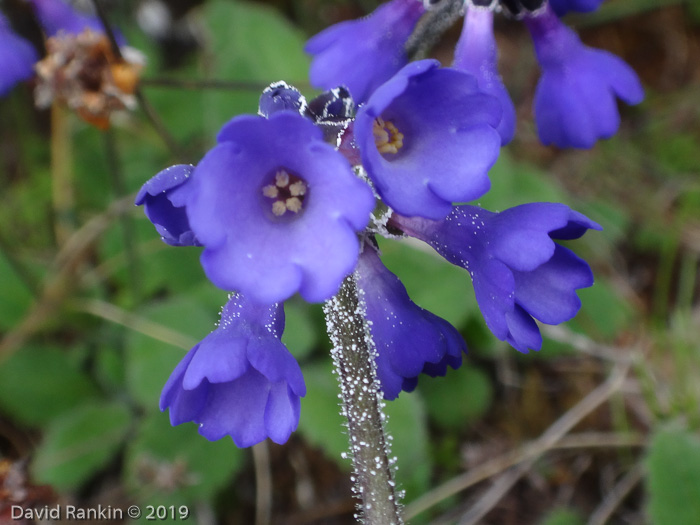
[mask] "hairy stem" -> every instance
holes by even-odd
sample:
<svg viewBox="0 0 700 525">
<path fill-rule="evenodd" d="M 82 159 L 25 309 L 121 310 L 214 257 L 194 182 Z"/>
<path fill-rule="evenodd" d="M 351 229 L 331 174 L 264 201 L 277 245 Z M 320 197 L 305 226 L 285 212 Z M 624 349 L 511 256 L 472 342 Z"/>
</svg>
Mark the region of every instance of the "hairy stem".
<svg viewBox="0 0 700 525">
<path fill-rule="evenodd" d="M 364 523 L 371 525 L 399 525 L 403 523 L 397 498 L 389 454 L 388 438 L 384 428 L 385 416 L 382 411 L 383 403 L 376 374 L 375 357 L 376 353 L 365 316 L 365 306 L 361 291 L 357 286 L 353 275 L 345 279 L 337 295 L 326 303 L 324 307 L 328 332 L 333 346 L 332 353 L 340 384 L 343 414 L 346 418 L 354 471 L 353 478 L 355 494 L 361 499 L 360 507 Z"/>
</svg>

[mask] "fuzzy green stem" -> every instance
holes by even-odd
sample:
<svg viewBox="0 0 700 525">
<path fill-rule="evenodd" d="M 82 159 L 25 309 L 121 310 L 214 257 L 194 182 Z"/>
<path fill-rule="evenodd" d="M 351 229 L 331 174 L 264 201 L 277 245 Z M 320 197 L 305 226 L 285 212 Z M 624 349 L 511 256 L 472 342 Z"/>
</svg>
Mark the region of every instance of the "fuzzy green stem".
<svg viewBox="0 0 700 525">
<path fill-rule="evenodd" d="M 333 347 L 332 353 L 339 381 L 342 401 L 342 413 L 346 418 L 354 471 L 352 478 L 356 495 L 361 501 L 360 507 L 363 522 L 368 525 L 399 525 L 403 523 L 397 498 L 389 454 L 388 438 L 384 428 L 385 416 L 382 410 L 383 402 L 376 374 L 375 350 L 365 315 L 366 310 L 361 291 L 357 286 L 355 278 L 352 274 L 345 279 L 337 295 L 324 304 L 327 328 Z"/>
</svg>

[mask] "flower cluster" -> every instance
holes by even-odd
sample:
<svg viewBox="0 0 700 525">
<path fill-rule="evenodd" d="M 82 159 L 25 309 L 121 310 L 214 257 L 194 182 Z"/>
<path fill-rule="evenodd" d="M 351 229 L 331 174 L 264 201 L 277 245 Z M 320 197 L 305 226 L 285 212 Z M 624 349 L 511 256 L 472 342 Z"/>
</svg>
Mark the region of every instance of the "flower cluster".
<svg viewBox="0 0 700 525">
<path fill-rule="evenodd" d="M 336 294 L 345 277 L 353 275 L 364 304 L 364 311 L 377 352 L 376 367 L 382 393 L 387 400 L 414 389 L 421 374 L 437 376 L 460 366 L 466 346 L 459 332 L 443 319 L 413 303 L 398 278 L 383 265 L 375 236 L 395 236 L 397 231 L 426 241 L 450 262 L 467 268 L 488 327 L 500 338 L 522 351 L 540 348 L 541 339 L 535 319 L 556 325 L 574 316 L 580 305 L 575 290 L 593 284 L 588 265 L 554 240 L 575 238 L 598 225 L 562 204 L 535 203 L 496 213 L 454 203 L 477 199 L 490 189 L 488 171 L 496 160 L 502 141 L 498 128 L 503 114 L 499 98 L 479 88 L 478 78 L 459 68 L 443 68 L 434 60 L 409 63 L 373 91 L 365 103 L 357 107 L 346 89 L 332 89 L 309 102 L 294 88 L 283 83 L 272 84 L 261 96 L 258 115 L 236 116 L 221 128 L 215 145 L 196 166 L 176 165 L 161 172 L 145 184 L 136 199 L 165 242 L 177 246 L 202 246 L 201 263 L 208 278 L 220 288 L 233 292 L 218 328 L 193 348 L 176 368 L 162 393 L 161 409 L 169 408 L 172 424 L 195 420 L 204 436 L 213 440 L 229 434 L 238 446 L 249 446 L 267 437 L 282 443 L 296 427 L 304 385 L 298 366 L 279 339 L 283 329 L 281 303 L 296 293 L 311 302 L 326 301 Z"/>
<path fill-rule="evenodd" d="M 586 46 L 559 18 L 570 11 L 586 12 L 597 9 L 603 0 L 464 0 L 464 26 L 455 50 L 453 68 L 471 73 L 477 79 L 479 89 L 496 97 L 501 104 L 503 115 L 497 128 L 504 145 L 511 140 L 515 131 L 515 110 L 497 69 L 497 52 L 493 28 L 494 12 L 502 11 L 522 21 L 529 29 L 542 74 L 536 90 L 534 110 L 539 137 L 543 143 L 562 147 L 591 148 L 598 139 L 611 137 L 618 130 L 620 118 L 617 106 L 617 98 L 629 104 L 638 104 L 643 98 L 643 90 L 635 73 L 625 62 L 611 53 Z M 377 85 L 399 71 L 408 60 L 405 49 L 407 36 L 418 22 L 423 2 L 416 0 L 390 0 L 365 19 L 342 23 L 327 29 L 310 40 L 305 50 L 313 56 L 310 79 L 314 86 L 327 89 L 337 85 L 345 85 L 356 99 L 362 101 L 367 100 Z M 425 1 L 429 6 L 437 2 Z"/>
</svg>

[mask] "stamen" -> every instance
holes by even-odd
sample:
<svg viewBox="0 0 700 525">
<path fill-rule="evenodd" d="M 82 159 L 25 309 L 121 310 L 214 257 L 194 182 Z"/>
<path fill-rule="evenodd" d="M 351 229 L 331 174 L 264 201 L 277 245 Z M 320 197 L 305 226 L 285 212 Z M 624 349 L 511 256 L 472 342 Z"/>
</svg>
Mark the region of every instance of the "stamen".
<svg viewBox="0 0 700 525">
<path fill-rule="evenodd" d="M 275 180 L 276 178 L 276 184 L 279 188 L 283 188 L 289 185 L 289 175 L 286 171 L 282 170 L 281 170 L 276 173 Z"/>
<path fill-rule="evenodd" d="M 270 184 L 263 186 L 262 190 L 263 196 L 273 200 L 271 208 L 273 215 L 280 217 L 289 212 L 296 214 L 300 212 L 303 208 L 304 201 L 308 191 L 307 183 L 301 178 L 289 173 L 285 169 L 280 169 L 275 173 L 274 184 Z"/>
<path fill-rule="evenodd" d="M 301 200 L 299 198 L 295 197 L 291 197 L 285 201 L 286 205 L 286 209 L 293 212 L 293 213 L 297 213 L 301 210 L 302 206 Z"/>
<path fill-rule="evenodd" d="M 306 191 L 306 185 L 303 181 L 299 180 L 289 186 L 289 190 L 291 195 L 295 197 L 301 196 L 305 195 Z"/>
<path fill-rule="evenodd" d="M 275 201 L 272 205 L 272 211 L 274 215 L 278 216 L 282 216 L 287 210 L 287 208 L 284 202 L 280 201 Z"/>
<path fill-rule="evenodd" d="M 385 121 L 380 117 L 374 120 L 373 129 L 373 133 L 375 140 L 376 147 L 380 153 L 384 154 L 388 153 L 395 154 L 403 147 L 403 140 L 404 136 L 393 123 L 389 121 Z"/>
<path fill-rule="evenodd" d="M 264 187 L 263 188 L 263 195 L 270 198 L 275 198 L 279 195 L 279 191 L 277 187 L 273 185 L 268 185 Z"/>
</svg>

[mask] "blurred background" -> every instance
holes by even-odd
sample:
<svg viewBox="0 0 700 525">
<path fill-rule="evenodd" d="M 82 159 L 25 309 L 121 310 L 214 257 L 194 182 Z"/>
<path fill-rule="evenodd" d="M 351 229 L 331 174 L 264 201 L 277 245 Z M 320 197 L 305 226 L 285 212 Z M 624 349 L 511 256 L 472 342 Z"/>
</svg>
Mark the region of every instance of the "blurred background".
<svg viewBox="0 0 700 525">
<path fill-rule="evenodd" d="M 173 428 L 158 407 L 160 390 L 183 353 L 213 329 L 227 294 L 208 283 L 198 262 L 199 249 L 165 246 L 132 198 L 139 187 L 162 168 L 180 162 L 196 163 L 211 145 L 220 126 L 236 114 L 256 112 L 258 94 L 268 83 L 283 79 L 313 97 L 307 78 L 309 59 L 301 50 L 306 39 L 328 25 L 368 13 L 380 3 L 374 0 L 166 1 L 104 2 L 110 19 L 147 58 L 138 111 L 115 119 L 109 131 L 97 130 L 63 108 L 35 110 L 31 82 L 17 87 L 0 102 L 0 523 L 12 523 L 10 505 L 126 508 L 129 504 L 187 506 L 190 522 L 206 524 L 354 524 L 346 445 L 321 308 L 293 298 L 286 306 L 287 325 L 283 340 L 301 363 L 308 389 L 298 430 L 283 447 L 267 442 L 251 450 L 238 450 L 228 438 L 212 444 L 199 436 L 193 423 Z M 641 106 L 623 107 L 620 133 L 584 152 L 540 146 L 530 110 L 538 73 L 527 31 L 519 23 L 499 17 L 496 25 L 502 73 L 518 110 L 518 130 L 491 173 L 493 188 L 478 204 L 496 211 L 531 201 L 562 201 L 604 225 L 604 232 L 591 232 L 572 247 L 594 267 L 596 286 L 580 292 L 584 307 L 574 320 L 558 328 L 546 327 L 542 351 L 524 356 L 496 339 L 485 328 L 466 273 L 413 243 L 381 241 L 384 262 L 406 285 L 414 301 L 458 326 L 470 349 L 462 368 L 438 379 L 421 378 L 417 390 L 387 404 L 397 475 L 410 523 L 529 525 L 627 524 L 696 525 L 700 523 L 700 75 L 700 4 L 692 0 L 607 0 L 596 14 L 566 17 L 587 44 L 617 53 L 638 72 L 648 93 Z M 433 53 L 448 65 L 460 27 L 453 27 Z M 17 22 L 27 13 L 22 1 L 6 1 L 2 6 Z M 22 31 L 41 46 L 39 29 L 28 20 Z"/>
</svg>

